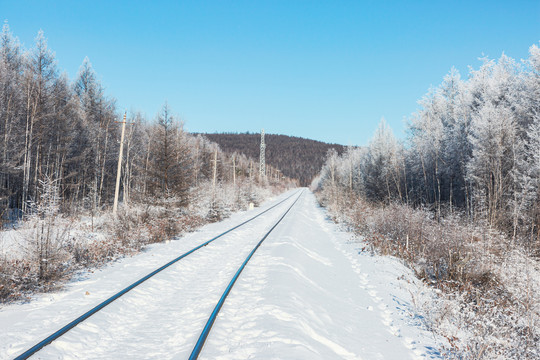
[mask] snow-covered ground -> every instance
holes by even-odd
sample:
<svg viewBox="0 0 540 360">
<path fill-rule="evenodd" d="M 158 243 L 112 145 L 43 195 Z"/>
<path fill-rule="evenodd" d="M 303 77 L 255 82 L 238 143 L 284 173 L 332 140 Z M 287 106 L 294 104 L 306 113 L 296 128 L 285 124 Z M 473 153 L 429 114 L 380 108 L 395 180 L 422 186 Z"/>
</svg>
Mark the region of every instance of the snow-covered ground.
<svg viewBox="0 0 540 360">
<path fill-rule="evenodd" d="M 430 296 L 428 290 L 396 259 L 374 256 L 362 251 L 363 245 L 329 221 L 311 193 L 305 189 L 298 202 L 257 251 L 235 285 L 215 323 L 201 355 L 205 359 L 431 359 L 440 357 L 437 348 L 442 342 L 424 327 L 422 317 L 417 314 L 414 303 Z M 229 281 L 246 256 L 297 197 L 293 197 L 271 211 L 189 256 L 142 284 L 37 353 L 34 358 L 134 359 L 167 358 L 184 359 L 188 357 L 208 317 Z M 122 259 L 93 273 L 85 273 L 67 285 L 61 292 L 42 295 L 27 303 L 11 304 L 0 309 L 0 358 L 12 358 L 124 287 L 186 251 L 269 207 L 293 193 L 288 192 L 252 211 L 239 213 L 222 222 L 205 226 L 199 231 L 173 241 L 148 247 L 146 251 L 134 257 Z"/>
</svg>

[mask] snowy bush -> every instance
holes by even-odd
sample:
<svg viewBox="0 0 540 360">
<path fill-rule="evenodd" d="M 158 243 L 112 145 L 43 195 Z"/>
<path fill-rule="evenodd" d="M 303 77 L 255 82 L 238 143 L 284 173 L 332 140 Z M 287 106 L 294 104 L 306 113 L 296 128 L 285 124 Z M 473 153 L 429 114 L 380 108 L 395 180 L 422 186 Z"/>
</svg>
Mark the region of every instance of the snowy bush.
<svg viewBox="0 0 540 360">
<path fill-rule="evenodd" d="M 59 190 L 55 180 L 46 177 L 44 180 L 40 180 L 40 185 L 42 192 L 40 197 L 40 201 L 32 206 L 30 215 L 28 215 L 24 225 L 20 230 L 25 239 L 27 255 L 27 259 L 31 261 L 32 265 L 31 270 L 37 272 L 38 279 L 44 281 L 51 281 L 57 279 L 63 275 L 69 256 L 65 249 L 66 242 L 69 224 L 64 221 L 60 218 L 59 207 Z"/>
</svg>

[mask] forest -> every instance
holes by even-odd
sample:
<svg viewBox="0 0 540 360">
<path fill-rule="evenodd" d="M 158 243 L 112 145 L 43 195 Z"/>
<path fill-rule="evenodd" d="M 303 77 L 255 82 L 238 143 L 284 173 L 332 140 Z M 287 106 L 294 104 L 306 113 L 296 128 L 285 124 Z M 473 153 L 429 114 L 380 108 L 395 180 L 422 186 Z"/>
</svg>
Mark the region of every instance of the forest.
<svg viewBox="0 0 540 360">
<path fill-rule="evenodd" d="M 372 249 L 403 258 L 421 279 L 441 290 L 443 296 L 427 310 L 432 321 L 430 325 L 449 339 L 455 358 L 494 358 L 515 359 L 538 358 L 540 354 L 540 291 L 540 48 L 532 45 L 527 60 L 517 61 L 504 54 L 498 59 L 482 58 L 479 69 L 471 68 L 466 79 L 453 67 L 440 84 L 432 89 L 418 102 L 420 109 L 409 118 L 406 141 L 398 141 L 383 119 L 367 148 L 348 149 L 342 156 L 330 150 L 318 180 L 313 185 L 319 188 L 320 201 L 327 206 L 335 218 L 366 239 Z"/>
<path fill-rule="evenodd" d="M 282 171 L 283 175 L 299 181 L 301 186 L 309 186 L 312 180 L 316 177 L 325 161 L 326 154 L 329 149 L 335 149 L 338 154 L 344 153 L 345 146 L 337 144 L 329 144 L 319 141 L 290 136 L 273 134 L 265 134 L 266 150 L 266 163 Z M 260 134 L 240 133 L 216 133 L 212 134 L 202 134 L 209 139 L 218 144 L 224 151 L 232 153 L 236 151 L 252 158 L 258 159 L 260 140 Z"/>
<path fill-rule="evenodd" d="M 120 113 L 114 98 L 107 95 L 88 58 L 84 59 L 75 80 L 71 80 L 61 71 L 42 31 L 36 37 L 34 47 L 28 50 L 23 48 L 5 23 L 0 36 L 0 216 L 3 231 L 0 246 L 0 302 L 24 297 L 35 289 L 48 290 L 80 268 L 98 265 L 122 255 L 138 251 L 149 243 L 164 241 L 184 231 L 191 231 L 207 222 L 218 221 L 234 211 L 248 208 L 249 204 L 257 205 L 267 197 L 297 183 L 283 175 L 278 178 L 259 176 L 258 161 L 239 153 L 225 153 L 220 147 L 203 136 L 190 134 L 183 130 L 183 123 L 166 102 L 153 120 L 146 119 L 140 112 Z M 120 173 L 118 213 L 111 217 L 118 173 Z M 126 121 L 121 163 L 119 159 L 122 126 Z M 268 173 L 277 173 L 277 169 L 268 165 Z"/>
</svg>

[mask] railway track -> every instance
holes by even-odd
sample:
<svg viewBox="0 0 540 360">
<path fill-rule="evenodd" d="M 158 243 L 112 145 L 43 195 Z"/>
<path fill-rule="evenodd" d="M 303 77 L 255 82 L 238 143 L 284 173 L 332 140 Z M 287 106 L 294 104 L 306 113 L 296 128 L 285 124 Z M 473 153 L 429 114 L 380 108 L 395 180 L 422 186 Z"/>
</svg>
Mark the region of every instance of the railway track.
<svg viewBox="0 0 540 360">
<path fill-rule="evenodd" d="M 253 255 L 264 241 L 283 219 L 297 202 L 301 195 L 301 193 L 292 204 L 272 227 L 262 238 L 248 255 L 233 277 L 216 305 L 205 326 L 188 360 L 195 360 L 199 357 L 207 338 L 219 312 L 231 290 L 243 270 Z"/>
<path fill-rule="evenodd" d="M 26 359 L 61 337 L 80 324 L 123 296 L 124 295 L 172 265 L 203 248 L 226 235 L 248 224 L 297 195 L 295 200 L 282 214 L 269 230 L 265 229 L 265 233 L 249 253 L 233 276 L 207 321 L 191 354 L 189 359 L 197 359 L 202 349 L 218 313 L 239 276 L 257 249 L 287 214 L 302 195 L 302 191 L 299 191 L 258 214 L 206 241 L 177 257 L 126 287 L 61 328 L 45 338 L 14 359 Z"/>
</svg>

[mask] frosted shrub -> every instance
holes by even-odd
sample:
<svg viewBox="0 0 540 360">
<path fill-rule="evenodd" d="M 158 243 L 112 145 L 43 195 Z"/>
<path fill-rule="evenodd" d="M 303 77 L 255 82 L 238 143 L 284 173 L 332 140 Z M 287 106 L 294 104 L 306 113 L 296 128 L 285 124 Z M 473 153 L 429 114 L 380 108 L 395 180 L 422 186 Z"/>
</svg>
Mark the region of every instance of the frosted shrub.
<svg viewBox="0 0 540 360">
<path fill-rule="evenodd" d="M 67 223 L 61 221 L 59 210 L 59 199 L 57 182 L 47 177 L 43 180 L 40 180 L 40 186 L 42 191 L 40 201 L 31 207 L 31 212 L 21 230 L 26 242 L 26 250 L 28 254 L 28 258 L 32 264 L 32 271 L 36 271 L 38 279 L 42 281 L 51 281 L 57 279 L 63 275 L 69 255 L 65 248 L 69 226 Z"/>
<path fill-rule="evenodd" d="M 67 274 L 71 265 L 70 247 L 68 243 L 68 235 L 70 227 L 69 223 L 59 215 L 59 199 L 57 182 L 45 176 L 40 182 L 40 197 L 38 202 L 31 204 L 29 213 L 16 231 L 18 240 L 22 247 L 22 253 L 18 255 L 4 256 L 0 259 L 0 302 L 10 301 L 26 296 L 36 290 L 49 290 L 58 286 L 58 281 Z"/>
</svg>

